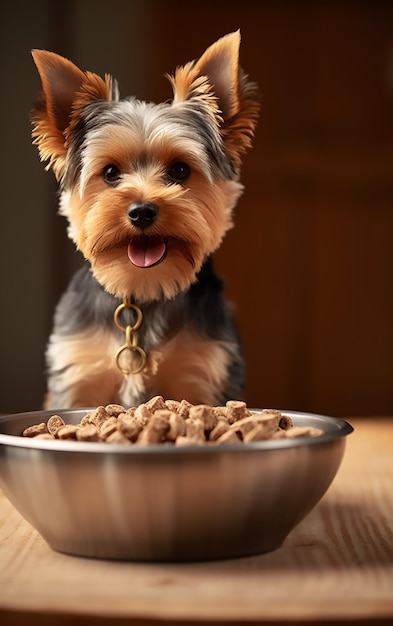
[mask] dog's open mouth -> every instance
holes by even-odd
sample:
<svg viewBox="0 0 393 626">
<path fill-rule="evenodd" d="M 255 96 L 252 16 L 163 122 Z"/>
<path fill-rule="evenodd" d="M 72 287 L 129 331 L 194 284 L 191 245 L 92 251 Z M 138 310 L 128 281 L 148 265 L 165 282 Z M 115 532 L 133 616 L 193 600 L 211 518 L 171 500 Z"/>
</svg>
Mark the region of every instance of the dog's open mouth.
<svg viewBox="0 0 393 626">
<path fill-rule="evenodd" d="M 137 267 L 146 268 L 154 266 L 163 261 L 167 253 L 167 241 L 165 238 L 157 236 L 141 236 L 143 237 L 134 238 L 129 242 L 127 251 L 129 260 Z"/>
</svg>

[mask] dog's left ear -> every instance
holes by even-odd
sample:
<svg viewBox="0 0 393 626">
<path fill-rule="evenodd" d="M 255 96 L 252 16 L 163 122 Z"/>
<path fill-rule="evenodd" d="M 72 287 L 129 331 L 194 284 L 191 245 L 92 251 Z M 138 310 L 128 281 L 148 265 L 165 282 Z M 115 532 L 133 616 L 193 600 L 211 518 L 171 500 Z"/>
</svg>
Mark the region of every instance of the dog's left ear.
<svg viewBox="0 0 393 626">
<path fill-rule="evenodd" d="M 250 145 L 258 118 L 260 105 L 257 94 L 257 87 L 255 83 L 250 81 L 239 65 L 240 30 L 223 37 L 210 46 L 197 61 L 189 63 L 183 67 L 179 67 L 170 79 L 174 90 L 174 103 L 186 101 L 198 103 L 215 116 L 228 153 L 232 159 L 236 170 L 240 167 L 240 156 Z"/>
<path fill-rule="evenodd" d="M 42 92 L 40 98 L 32 109 L 31 116 L 33 127 L 32 136 L 39 149 L 41 160 L 48 161 L 48 168 L 52 168 L 58 180 L 64 173 L 66 155 L 69 144 L 69 139 L 79 120 L 85 107 L 93 102 L 103 100 L 108 101 L 118 99 L 117 85 L 108 74 L 104 79 L 90 72 L 84 72 L 67 59 L 57 54 L 44 50 L 33 50 L 32 55 L 40 76 L 42 84 Z"/>
</svg>

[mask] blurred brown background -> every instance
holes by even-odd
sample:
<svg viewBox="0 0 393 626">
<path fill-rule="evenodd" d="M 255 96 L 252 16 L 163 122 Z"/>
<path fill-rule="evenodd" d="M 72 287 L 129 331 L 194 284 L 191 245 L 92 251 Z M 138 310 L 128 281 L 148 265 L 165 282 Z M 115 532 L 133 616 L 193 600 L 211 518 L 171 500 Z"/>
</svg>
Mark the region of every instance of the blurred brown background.
<svg viewBox="0 0 393 626">
<path fill-rule="evenodd" d="M 122 94 L 157 101 L 172 96 L 163 74 L 196 57 L 222 34 L 242 28 L 241 64 L 260 87 L 264 106 L 253 149 L 245 158 L 242 178 L 246 188 L 236 213 L 236 224 L 216 256 L 216 265 L 225 278 L 228 297 L 234 301 L 248 363 L 247 401 L 249 405 L 325 413 L 340 416 L 393 414 L 393 2 L 377 0 L 296 1 L 286 0 L 167 3 L 157 0 L 118 0 L 114 4 L 98 0 L 35 0 L 34 4 L 16 0 L 1 7 L 1 115 L 2 203 L 0 261 L 0 346 L 1 352 L 0 413 L 39 408 L 44 391 L 44 352 L 55 302 L 81 259 L 65 236 L 66 222 L 56 215 L 56 186 L 51 173 L 45 173 L 30 139 L 29 110 L 40 86 L 29 50 L 34 47 L 50 49 L 69 57 L 83 69 L 112 73 L 119 81 Z"/>
</svg>

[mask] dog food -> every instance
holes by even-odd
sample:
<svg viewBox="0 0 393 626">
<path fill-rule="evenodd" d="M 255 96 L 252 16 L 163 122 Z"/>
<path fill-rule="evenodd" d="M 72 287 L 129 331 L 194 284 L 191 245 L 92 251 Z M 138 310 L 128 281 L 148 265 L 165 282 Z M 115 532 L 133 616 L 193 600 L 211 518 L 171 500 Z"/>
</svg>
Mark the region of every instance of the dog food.
<svg viewBox="0 0 393 626">
<path fill-rule="evenodd" d="M 178 446 L 213 444 L 235 444 L 305 436 L 317 436 L 322 434 L 322 430 L 312 427 L 295 427 L 291 418 L 274 409 L 265 409 L 260 412 L 251 412 L 245 402 L 232 400 L 227 402 L 225 406 L 193 405 L 186 400 L 178 401 L 166 400 L 161 396 L 155 396 L 147 402 L 127 409 L 117 403 L 98 407 L 84 415 L 79 424 L 67 424 L 60 415 L 52 415 L 47 421 L 28 427 L 23 431 L 22 436 L 50 439 L 145 445 L 166 443 Z"/>
</svg>

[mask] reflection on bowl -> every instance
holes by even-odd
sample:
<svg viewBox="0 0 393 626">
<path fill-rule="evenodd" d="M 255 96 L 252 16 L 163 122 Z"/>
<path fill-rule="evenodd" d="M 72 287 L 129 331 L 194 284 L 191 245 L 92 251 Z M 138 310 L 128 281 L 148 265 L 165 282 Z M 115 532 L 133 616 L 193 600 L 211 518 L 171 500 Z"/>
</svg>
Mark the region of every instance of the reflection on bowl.
<svg viewBox="0 0 393 626">
<path fill-rule="evenodd" d="M 54 411 L 38 411 L 0 417 L 0 486 L 11 502 L 53 549 L 70 554 L 93 557 L 147 561 L 173 561 L 204 560 L 252 555 L 273 550 L 281 545 L 289 533 L 315 506 L 329 487 L 339 468 L 345 450 L 346 436 L 354 429 L 346 422 L 337 418 L 286 411 L 296 426 L 311 426 L 323 430 L 321 436 L 274 440 L 236 445 L 178 447 L 159 444 L 141 447 L 101 443 L 39 440 L 19 437 L 22 431 L 33 424 L 46 421 Z M 59 413 L 67 423 L 79 423 L 86 410 L 66 410 Z"/>
</svg>

